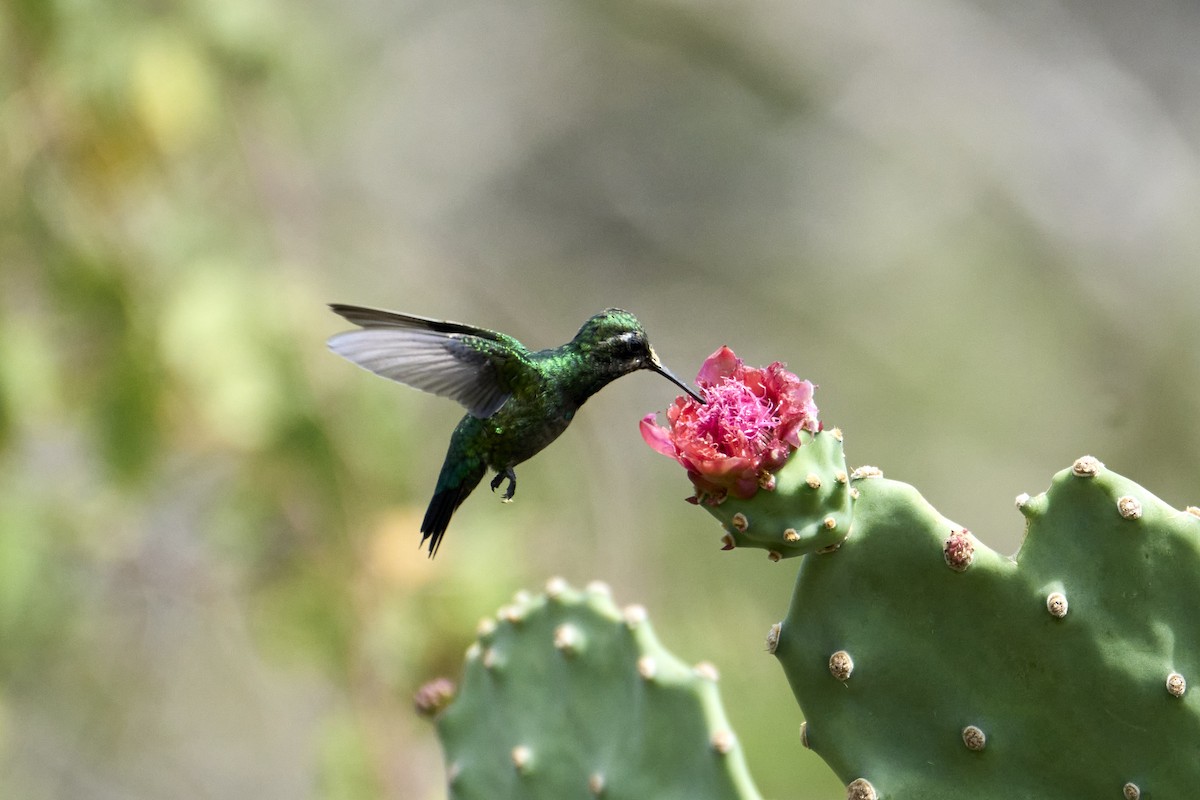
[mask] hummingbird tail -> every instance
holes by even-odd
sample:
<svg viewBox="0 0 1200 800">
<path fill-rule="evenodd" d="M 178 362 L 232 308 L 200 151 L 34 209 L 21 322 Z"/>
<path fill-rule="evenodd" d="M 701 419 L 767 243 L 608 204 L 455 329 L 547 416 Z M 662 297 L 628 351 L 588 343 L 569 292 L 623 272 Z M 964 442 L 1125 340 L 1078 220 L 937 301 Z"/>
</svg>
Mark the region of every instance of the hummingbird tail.
<svg viewBox="0 0 1200 800">
<path fill-rule="evenodd" d="M 438 482 L 438 487 L 428 507 L 421 528 L 423 546 L 428 539 L 429 558 L 435 557 L 451 518 L 455 511 L 478 484 L 486 472 L 486 466 L 481 463 L 447 481 L 445 466 Z"/>
</svg>

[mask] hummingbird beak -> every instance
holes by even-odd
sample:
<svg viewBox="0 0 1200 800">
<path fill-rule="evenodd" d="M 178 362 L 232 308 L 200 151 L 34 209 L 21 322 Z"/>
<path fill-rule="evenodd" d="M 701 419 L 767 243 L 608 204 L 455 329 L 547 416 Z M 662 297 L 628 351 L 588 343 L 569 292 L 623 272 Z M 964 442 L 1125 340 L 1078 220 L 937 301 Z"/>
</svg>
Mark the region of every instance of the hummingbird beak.
<svg viewBox="0 0 1200 800">
<path fill-rule="evenodd" d="M 653 371 L 661 375 L 670 381 L 698 402 L 704 404 L 704 399 L 695 391 L 684 383 L 662 364 L 655 353 L 651 348 L 650 355 L 650 361 L 647 367 Z"/>
</svg>

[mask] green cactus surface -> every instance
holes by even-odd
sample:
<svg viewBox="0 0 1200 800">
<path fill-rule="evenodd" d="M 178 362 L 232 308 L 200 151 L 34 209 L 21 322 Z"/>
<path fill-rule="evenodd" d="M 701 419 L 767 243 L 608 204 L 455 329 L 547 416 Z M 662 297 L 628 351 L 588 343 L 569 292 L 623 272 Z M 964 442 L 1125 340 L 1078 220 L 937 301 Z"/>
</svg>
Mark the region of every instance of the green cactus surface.
<svg viewBox="0 0 1200 800">
<path fill-rule="evenodd" d="M 596 583 L 579 592 L 557 578 L 537 597 L 520 593 L 513 604 L 481 623 L 478 639 L 468 650 L 464 675 L 456 695 L 446 704 L 442 685 L 417 700 L 434 714 L 447 763 L 451 800 L 562 800 L 603 798 L 607 800 L 756 800 L 760 797 L 747 772 L 741 751 L 718 699 L 715 669 L 710 665 L 688 666 L 660 646 L 641 607 L 616 608 L 605 585 Z"/>
<path fill-rule="evenodd" d="M 1091 798 L 1200 798 L 1200 696 L 1187 682 L 1200 683 L 1200 509 L 1177 510 L 1089 456 L 1055 476 L 1045 494 L 1017 498 L 1026 520 L 1026 538 L 1015 559 L 1000 555 L 936 511 L 915 489 L 865 468 L 850 479 L 856 494 L 849 534 L 837 548 L 805 557 L 787 617 L 768 637 L 805 715 L 804 740 L 848 785 L 848 797 L 893 800 Z M 778 498 L 761 492 L 741 509 L 752 531 L 760 523 L 753 505 L 766 496 L 765 516 L 778 528 Z M 806 504 L 799 514 L 814 516 Z"/>
</svg>

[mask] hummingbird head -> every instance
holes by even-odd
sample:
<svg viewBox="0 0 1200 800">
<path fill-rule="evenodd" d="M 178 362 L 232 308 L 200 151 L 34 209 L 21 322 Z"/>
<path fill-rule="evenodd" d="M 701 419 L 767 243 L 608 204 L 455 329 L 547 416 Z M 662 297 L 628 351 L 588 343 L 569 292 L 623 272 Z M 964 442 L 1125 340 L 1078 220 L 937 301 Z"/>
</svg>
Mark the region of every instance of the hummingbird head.
<svg viewBox="0 0 1200 800">
<path fill-rule="evenodd" d="M 665 367 L 660 361 L 639 321 L 630 313 L 621 309 L 610 308 L 588 319 L 572 341 L 594 364 L 605 366 L 615 377 L 642 369 L 648 369 L 663 376 L 699 402 L 703 403 L 703 399 Z"/>
</svg>

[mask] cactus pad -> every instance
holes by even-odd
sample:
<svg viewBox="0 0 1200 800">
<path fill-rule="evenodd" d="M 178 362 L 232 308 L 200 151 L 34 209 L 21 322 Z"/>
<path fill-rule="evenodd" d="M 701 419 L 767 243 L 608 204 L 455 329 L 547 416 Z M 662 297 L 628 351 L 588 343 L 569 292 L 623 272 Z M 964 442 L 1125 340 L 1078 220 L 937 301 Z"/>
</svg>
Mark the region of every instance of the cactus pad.
<svg viewBox="0 0 1200 800">
<path fill-rule="evenodd" d="M 692 668 L 660 646 L 641 607 L 616 608 L 602 583 L 578 592 L 556 578 L 538 597 L 521 594 L 495 618 L 481 622 L 478 640 L 468 651 L 464 675 L 457 696 L 437 714 L 436 723 L 446 757 L 451 800 L 560 800 L 602 798 L 606 800 L 759 800 L 717 695 L 715 669 L 705 663 Z"/>
<path fill-rule="evenodd" d="M 912 487 L 865 471 L 852 484 L 859 492 L 849 537 L 835 550 L 804 559 L 788 616 L 770 637 L 807 720 L 805 742 L 827 761 L 848 787 L 848 796 L 892 800 L 954 798 L 1168 798 L 1200 796 L 1200 694 L 1188 684 L 1200 678 L 1200 511 L 1176 509 L 1087 456 L 1056 476 L 1046 494 L 1017 498 L 1027 522 L 1026 538 L 1015 560 L 998 554 L 932 508 Z"/>
</svg>

